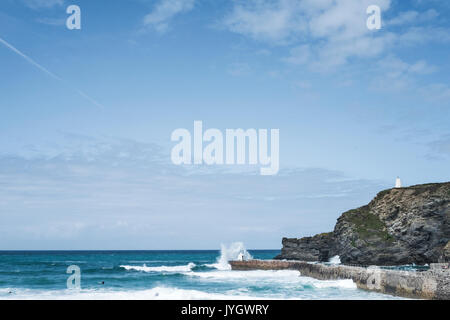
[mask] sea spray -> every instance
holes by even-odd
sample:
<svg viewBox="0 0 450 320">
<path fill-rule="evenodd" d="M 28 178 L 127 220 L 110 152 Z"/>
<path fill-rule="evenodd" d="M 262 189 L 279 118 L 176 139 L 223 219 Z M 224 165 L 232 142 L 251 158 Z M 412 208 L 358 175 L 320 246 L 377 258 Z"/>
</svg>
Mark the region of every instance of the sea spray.
<svg viewBox="0 0 450 320">
<path fill-rule="evenodd" d="M 330 258 L 328 263 L 332 265 L 337 265 L 341 264 L 341 261 L 339 256 L 337 255 L 335 256 L 334 256 Z"/>
<path fill-rule="evenodd" d="M 228 261 L 237 260 L 240 253 L 244 254 L 244 259 L 248 260 L 253 258 L 252 257 L 245 248 L 244 244 L 241 242 L 233 242 L 228 248 L 225 244 L 221 244 L 221 255 L 217 258 L 217 263 L 208 265 L 208 266 L 213 267 L 220 270 L 231 270 L 231 267 Z"/>
</svg>

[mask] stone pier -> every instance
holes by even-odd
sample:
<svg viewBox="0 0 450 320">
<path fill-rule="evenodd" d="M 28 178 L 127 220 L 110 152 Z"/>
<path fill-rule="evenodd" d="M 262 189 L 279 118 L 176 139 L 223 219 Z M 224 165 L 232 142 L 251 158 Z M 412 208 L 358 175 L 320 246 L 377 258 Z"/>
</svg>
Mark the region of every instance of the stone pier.
<svg viewBox="0 0 450 320">
<path fill-rule="evenodd" d="M 233 270 L 298 270 L 302 276 L 310 277 L 321 280 L 352 279 L 358 288 L 402 297 L 420 299 L 450 300 L 450 271 L 448 263 L 442 264 L 431 264 L 429 271 L 404 271 L 385 269 L 381 269 L 377 267 L 361 267 L 341 265 L 329 265 L 299 261 L 261 260 L 250 260 L 246 261 L 230 261 Z"/>
</svg>

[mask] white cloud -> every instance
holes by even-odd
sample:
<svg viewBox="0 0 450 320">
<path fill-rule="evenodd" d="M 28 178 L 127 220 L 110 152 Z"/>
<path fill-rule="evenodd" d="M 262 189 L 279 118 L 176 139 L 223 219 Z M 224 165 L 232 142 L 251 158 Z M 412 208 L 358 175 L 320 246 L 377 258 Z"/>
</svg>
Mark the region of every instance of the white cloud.
<svg viewBox="0 0 450 320">
<path fill-rule="evenodd" d="M 423 22 L 435 19 L 439 16 L 439 14 L 436 10 L 432 9 L 430 9 L 422 13 L 413 10 L 404 12 L 399 14 L 398 16 L 387 22 L 387 25 L 392 26 L 409 24 L 414 23 Z"/>
<path fill-rule="evenodd" d="M 309 64 L 321 69 L 326 69 L 344 64 L 352 57 L 373 57 L 384 51 L 385 47 L 393 41 L 392 35 L 388 32 L 382 32 L 378 34 L 369 30 L 366 25 L 367 17 L 366 9 L 370 5 L 377 4 L 383 12 L 389 9 L 391 0 L 305 0 L 301 1 L 293 0 L 249 0 L 245 1 L 236 1 L 231 13 L 224 18 L 223 24 L 230 31 L 250 37 L 255 40 L 267 42 L 274 45 L 298 44 L 290 50 L 290 55 L 283 60 L 295 64 Z"/>
<path fill-rule="evenodd" d="M 396 78 L 400 77 L 404 75 L 419 74 L 425 75 L 426 74 L 430 74 L 436 71 L 438 69 L 434 66 L 429 64 L 424 60 L 420 60 L 416 62 L 410 64 L 394 56 L 390 56 L 381 60 L 379 63 L 380 67 L 384 70 L 388 76 L 392 78 Z"/>
<path fill-rule="evenodd" d="M 384 12 L 390 8 L 390 0 L 269 0 L 247 0 L 245 1 L 236 1 L 231 12 L 225 17 L 223 23 L 225 27 L 234 32 L 251 37 L 257 40 L 284 43 L 288 40 L 306 38 L 311 35 L 317 38 L 326 38 L 330 37 L 343 39 L 352 38 L 370 33 L 366 26 L 367 15 L 366 10 L 369 5 L 377 4 Z"/>
<path fill-rule="evenodd" d="M 444 83 L 435 83 L 427 85 L 421 88 L 420 87 L 419 93 L 423 95 L 426 99 L 432 102 L 443 103 L 450 103 L 450 87 L 448 84 Z"/>
<path fill-rule="evenodd" d="M 290 63 L 299 65 L 306 64 L 311 58 L 311 49 L 309 45 L 302 45 L 292 48 L 290 51 L 290 56 L 289 56 L 283 60 Z"/>
<path fill-rule="evenodd" d="M 409 28 L 402 33 L 396 35 L 396 44 L 404 46 L 417 46 L 425 44 L 429 42 L 436 42 L 442 44 L 446 43 L 450 43 L 450 30 L 446 28 L 438 27 L 432 27 L 428 26 L 420 27 L 412 26 L 414 27 Z"/>
<path fill-rule="evenodd" d="M 396 38 L 393 34 L 387 33 L 380 37 L 363 36 L 354 38 L 350 40 L 338 39 L 333 39 L 329 38 L 327 41 L 313 42 L 310 44 L 304 44 L 293 48 L 289 51 L 289 55 L 282 60 L 288 63 L 298 65 L 307 65 L 311 70 L 320 72 L 332 70 L 339 66 L 346 64 L 352 58 L 373 58 L 378 56 L 385 52 L 387 48 L 393 44 Z"/>
<path fill-rule="evenodd" d="M 21 0 L 25 3 L 24 4 L 33 9 L 50 8 L 51 8 L 55 6 L 61 6 L 64 4 L 64 0 Z"/>
<path fill-rule="evenodd" d="M 388 22 L 389 25 L 401 25 L 415 21 L 419 15 L 420 14 L 416 11 L 408 11 L 400 14 L 396 17 Z"/>
<path fill-rule="evenodd" d="M 64 26 L 66 21 L 66 19 L 62 18 L 49 18 L 45 17 L 43 18 L 39 18 L 35 20 L 38 22 L 46 25 L 55 26 Z"/>
<path fill-rule="evenodd" d="M 325 71 L 332 70 L 347 63 L 353 59 L 360 59 L 377 58 L 396 46 L 413 46 L 423 44 L 431 41 L 450 42 L 450 36 L 447 29 L 430 26 L 408 26 L 394 32 L 391 26 L 402 26 L 417 22 L 429 22 L 440 15 L 434 8 L 423 12 L 415 11 L 408 11 L 401 13 L 384 24 L 384 18 L 391 5 L 391 0 L 248 0 L 244 1 L 236 0 L 231 10 L 223 20 L 224 27 L 233 32 L 272 45 L 291 46 L 288 54 L 282 61 L 296 65 L 306 65 L 311 69 L 317 71 Z M 383 27 L 381 31 L 373 31 L 367 29 L 366 22 L 368 17 L 366 10 L 369 5 L 377 5 L 381 8 Z M 426 74 L 435 71 L 430 65 L 425 65 L 422 60 L 413 65 L 409 66 L 408 74 Z"/>
<path fill-rule="evenodd" d="M 154 8 L 152 12 L 146 15 L 144 19 L 144 25 L 154 28 L 158 32 L 162 33 L 168 30 L 170 21 L 178 14 L 187 12 L 193 9 L 195 4 L 195 0 L 161 0 Z"/>
<path fill-rule="evenodd" d="M 372 82 L 372 88 L 379 90 L 388 91 L 419 90 L 423 90 L 417 82 L 417 76 L 432 74 L 438 70 L 436 66 L 430 64 L 424 60 L 420 60 L 410 63 L 406 62 L 395 56 L 389 56 L 381 60 L 377 63 L 379 75 Z"/>
<path fill-rule="evenodd" d="M 234 230 L 237 220 L 240 226 L 255 226 L 255 218 L 263 225 L 269 225 L 283 234 L 303 232 L 313 224 L 317 224 L 317 232 L 332 228 L 333 222 L 342 211 L 369 200 L 382 187 L 379 182 L 349 179 L 341 173 L 323 169 L 285 170 L 275 177 L 263 177 L 256 173 L 225 173 L 215 172 L 203 173 L 196 168 L 189 172 L 183 168 L 172 165 L 168 151 L 156 145 L 123 139 L 105 138 L 98 139 L 79 135 L 67 135 L 67 139 L 51 144 L 46 148 L 38 147 L 31 155 L 27 146 L 24 155 L 0 155 L 0 213 L 0 243 L 1 249 L 69 249 L 75 247 L 88 249 L 97 247 L 110 248 L 119 244 L 121 248 L 148 248 L 149 242 L 153 249 L 185 247 L 205 249 L 228 239 L 247 239 L 249 230 Z M 271 243 L 267 238 L 259 246 L 272 246 L 280 242 L 277 235 Z M 195 235 L 202 234 L 201 240 Z"/>
<path fill-rule="evenodd" d="M 389 56 L 377 62 L 377 70 L 373 73 L 373 77 L 370 86 L 373 90 L 394 93 L 406 94 L 410 97 L 423 100 L 429 106 L 447 107 L 450 102 L 450 87 L 447 83 L 429 82 L 429 78 L 425 78 L 425 83 L 421 77 L 429 75 L 439 71 L 438 67 L 429 63 L 424 60 L 420 60 L 413 62 L 407 62 L 395 56 Z"/>
<path fill-rule="evenodd" d="M 231 31 L 251 37 L 257 40 L 263 40 L 273 42 L 283 42 L 292 36 L 299 32 L 306 31 L 307 24 L 299 18 L 302 18 L 298 15 L 299 9 L 299 2 L 290 0 L 274 1 L 249 0 L 245 1 L 236 1 L 231 14 L 227 15 L 222 23 Z"/>
<path fill-rule="evenodd" d="M 430 65 L 424 60 L 421 60 L 409 66 L 409 72 L 417 74 L 421 74 L 425 75 L 426 74 L 430 74 L 435 72 L 439 69 L 436 66 Z"/>
</svg>

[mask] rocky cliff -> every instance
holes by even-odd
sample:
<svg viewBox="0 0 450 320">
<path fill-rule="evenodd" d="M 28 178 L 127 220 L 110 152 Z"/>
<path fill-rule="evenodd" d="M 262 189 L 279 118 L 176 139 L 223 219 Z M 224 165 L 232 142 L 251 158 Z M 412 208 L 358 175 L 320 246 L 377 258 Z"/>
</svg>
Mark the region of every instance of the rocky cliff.
<svg viewBox="0 0 450 320">
<path fill-rule="evenodd" d="M 329 250 L 333 250 L 333 233 L 330 232 L 317 235 L 313 237 L 307 237 L 299 239 L 295 239 L 283 238 L 282 243 L 283 246 L 281 255 L 276 258 L 283 259 L 293 260 L 310 261 L 326 261 L 334 254 Z"/>
<path fill-rule="evenodd" d="M 339 255 L 344 264 L 377 265 L 421 264 L 450 261 L 450 183 L 411 186 L 407 188 L 391 189 L 380 192 L 368 205 L 343 213 L 339 218 L 333 232 L 328 234 L 308 238 L 296 239 L 283 239 L 283 246 L 282 253 L 276 259 L 315 261 L 325 261 L 334 255 Z"/>
</svg>

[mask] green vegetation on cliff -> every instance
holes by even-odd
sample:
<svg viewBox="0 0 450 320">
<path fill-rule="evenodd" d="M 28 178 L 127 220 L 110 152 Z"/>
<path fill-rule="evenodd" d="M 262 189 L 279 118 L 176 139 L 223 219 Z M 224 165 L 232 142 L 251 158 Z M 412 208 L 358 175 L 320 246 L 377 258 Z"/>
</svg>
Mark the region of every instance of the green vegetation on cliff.
<svg viewBox="0 0 450 320">
<path fill-rule="evenodd" d="M 355 230 L 359 235 L 362 240 L 367 240 L 370 238 L 376 237 L 384 241 L 391 242 L 395 239 L 386 231 L 386 226 L 379 218 L 379 217 L 371 213 L 368 206 L 364 206 L 357 209 L 350 210 L 343 214 L 344 219 L 345 219 L 355 227 Z"/>
</svg>

